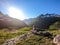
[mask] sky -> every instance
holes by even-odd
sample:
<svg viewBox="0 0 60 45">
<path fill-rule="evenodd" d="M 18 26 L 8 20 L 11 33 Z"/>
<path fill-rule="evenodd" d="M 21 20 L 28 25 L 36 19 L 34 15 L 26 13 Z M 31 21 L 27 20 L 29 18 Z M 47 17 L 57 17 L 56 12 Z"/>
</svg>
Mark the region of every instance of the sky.
<svg viewBox="0 0 60 45">
<path fill-rule="evenodd" d="M 36 17 L 41 14 L 52 13 L 60 14 L 60 0 L 0 0 L 0 11 L 5 14 L 6 14 L 10 15 L 8 13 L 10 12 L 8 11 L 9 7 L 13 7 L 19 10 L 23 10 L 22 11 L 26 17 L 27 18 L 32 18 Z M 12 11 L 12 10 L 11 9 L 11 11 Z"/>
</svg>

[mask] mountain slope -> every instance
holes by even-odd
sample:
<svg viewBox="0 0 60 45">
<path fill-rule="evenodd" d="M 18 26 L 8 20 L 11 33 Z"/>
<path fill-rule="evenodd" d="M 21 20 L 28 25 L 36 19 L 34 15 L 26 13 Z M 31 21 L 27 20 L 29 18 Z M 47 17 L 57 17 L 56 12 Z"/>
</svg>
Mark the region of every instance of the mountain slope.
<svg viewBox="0 0 60 45">
<path fill-rule="evenodd" d="M 19 28 L 27 26 L 23 21 L 13 18 L 3 14 L 3 13 L 0 12 L 0 28 L 7 28 L 12 27 Z"/>
<path fill-rule="evenodd" d="M 35 27 L 38 27 L 42 29 L 46 29 L 50 27 L 49 26 L 58 21 L 60 21 L 60 15 L 56 14 L 42 14 L 40 15 L 31 22 L 30 24 L 32 27 L 33 24 L 37 26 Z"/>
</svg>

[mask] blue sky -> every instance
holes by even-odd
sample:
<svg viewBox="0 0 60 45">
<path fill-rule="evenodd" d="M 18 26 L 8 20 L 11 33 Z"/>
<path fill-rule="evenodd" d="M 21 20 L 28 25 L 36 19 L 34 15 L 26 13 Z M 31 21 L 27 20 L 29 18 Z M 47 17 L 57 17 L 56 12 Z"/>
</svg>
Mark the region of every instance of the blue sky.
<svg viewBox="0 0 60 45">
<path fill-rule="evenodd" d="M 8 14 L 8 10 L 7 12 L 8 7 L 14 7 L 20 9 L 18 10 L 23 10 L 24 14 L 29 18 L 33 18 L 36 17 L 41 14 L 52 13 L 60 14 L 60 0 L 0 0 L 0 11 L 4 13 L 4 14 Z"/>
</svg>

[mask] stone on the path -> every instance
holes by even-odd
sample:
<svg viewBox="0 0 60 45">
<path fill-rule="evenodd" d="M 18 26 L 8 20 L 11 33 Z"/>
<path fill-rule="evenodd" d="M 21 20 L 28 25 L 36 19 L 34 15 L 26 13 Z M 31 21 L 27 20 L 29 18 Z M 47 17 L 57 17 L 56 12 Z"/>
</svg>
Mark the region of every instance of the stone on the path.
<svg viewBox="0 0 60 45">
<path fill-rule="evenodd" d="M 57 45 L 60 45 L 60 35 L 58 35 L 53 39 L 53 43 Z"/>
</svg>

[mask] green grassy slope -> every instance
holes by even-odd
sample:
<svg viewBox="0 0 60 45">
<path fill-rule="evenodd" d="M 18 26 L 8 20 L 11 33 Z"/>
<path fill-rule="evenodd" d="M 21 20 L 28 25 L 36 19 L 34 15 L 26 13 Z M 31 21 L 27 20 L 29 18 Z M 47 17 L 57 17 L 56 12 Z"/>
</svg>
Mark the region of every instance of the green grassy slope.
<svg viewBox="0 0 60 45">
<path fill-rule="evenodd" d="M 29 27 L 24 27 L 26 28 L 18 29 L 19 30 L 15 33 L 12 33 L 8 31 L 2 30 L 0 30 L 0 45 L 2 45 L 4 42 L 5 41 L 8 39 L 10 39 L 23 34 L 31 30 Z"/>
<path fill-rule="evenodd" d="M 18 42 L 14 45 L 55 45 L 53 43 L 53 39 L 51 39 L 47 37 L 42 36 L 33 34 L 33 35 L 27 38 L 26 40 L 22 39 Z M 18 32 L 15 33 L 11 33 L 7 31 L 1 30 L 0 31 L 0 45 L 2 45 L 3 44 L 5 40 L 10 39 L 23 34 L 28 32 L 31 31 L 31 28 L 27 27 L 21 29 L 19 29 Z M 45 30 L 53 34 L 53 38 L 58 34 L 60 34 L 60 30 Z"/>
<path fill-rule="evenodd" d="M 33 34 L 33 35 L 25 40 L 23 40 L 23 39 L 19 41 L 16 45 L 54 45 L 53 41 L 54 40 L 47 37 L 37 35 Z M 60 34 L 60 30 L 49 30 L 47 31 L 53 34 L 53 38 L 58 34 Z"/>
</svg>

